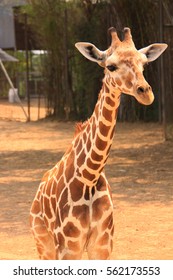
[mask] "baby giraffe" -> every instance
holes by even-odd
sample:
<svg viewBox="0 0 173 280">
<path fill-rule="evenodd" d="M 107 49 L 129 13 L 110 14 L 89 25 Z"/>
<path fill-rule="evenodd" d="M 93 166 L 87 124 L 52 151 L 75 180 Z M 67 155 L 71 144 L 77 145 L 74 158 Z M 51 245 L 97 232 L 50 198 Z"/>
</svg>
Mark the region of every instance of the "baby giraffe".
<svg viewBox="0 0 173 280">
<path fill-rule="evenodd" d="M 89 259 L 109 259 L 113 246 L 113 234 L 114 230 L 113 213 L 113 205 L 111 197 L 111 190 L 103 170 L 108 158 L 113 138 L 120 98 L 122 92 L 135 97 L 137 101 L 145 105 L 151 104 L 154 100 L 154 96 L 151 88 L 143 76 L 144 65 L 158 58 L 167 47 L 167 44 L 153 44 L 147 47 L 137 50 L 132 39 L 130 28 L 124 28 L 124 41 L 118 38 L 116 30 L 113 27 L 109 29 L 111 36 L 111 45 L 107 50 L 102 51 L 97 48 L 93 44 L 84 42 L 76 43 L 76 47 L 86 58 L 97 63 L 104 68 L 104 75 L 102 87 L 92 116 L 85 123 L 76 125 L 76 132 L 73 140 L 69 148 L 59 162 L 50 170 L 44 175 L 32 204 L 30 215 L 30 222 L 40 259 L 81 259 L 84 251 L 86 250 Z"/>
</svg>

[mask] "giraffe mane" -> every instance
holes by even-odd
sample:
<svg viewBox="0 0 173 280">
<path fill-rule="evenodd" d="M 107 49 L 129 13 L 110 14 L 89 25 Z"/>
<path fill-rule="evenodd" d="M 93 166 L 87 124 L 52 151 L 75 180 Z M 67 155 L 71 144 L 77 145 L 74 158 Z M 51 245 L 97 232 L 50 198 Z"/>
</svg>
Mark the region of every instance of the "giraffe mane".
<svg viewBox="0 0 173 280">
<path fill-rule="evenodd" d="M 84 130 L 87 125 L 89 121 L 89 120 L 84 121 L 86 122 L 80 122 L 76 123 L 75 127 L 75 131 L 74 136 L 75 137 Z"/>
</svg>

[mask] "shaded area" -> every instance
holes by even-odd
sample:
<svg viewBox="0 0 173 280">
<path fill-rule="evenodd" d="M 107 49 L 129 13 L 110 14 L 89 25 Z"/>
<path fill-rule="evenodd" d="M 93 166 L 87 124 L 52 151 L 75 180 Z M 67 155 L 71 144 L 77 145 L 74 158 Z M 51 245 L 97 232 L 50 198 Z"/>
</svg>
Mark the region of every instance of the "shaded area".
<svg viewBox="0 0 173 280">
<path fill-rule="evenodd" d="M 53 150 L 29 150 L 27 151 L 21 151 L 1 152 L 2 161 L 1 159 L 1 163 L 2 165 L 1 168 L 2 176 L 4 171 L 6 174 L 7 172 L 6 176 L 11 176 L 11 173 L 8 172 L 6 168 L 8 165 L 8 167 L 14 175 L 16 171 L 23 170 L 24 170 L 26 167 L 29 172 L 29 169 L 33 170 L 37 171 L 36 170 L 41 168 L 46 170 L 50 168 L 52 168 L 53 164 L 57 162 L 62 157 L 63 153 L 64 152 L 57 152 Z M 43 159 L 41 163 L 40 161 L 41 157 Z"/>
<path fill-rule="evenodd" d="M 139 205 L 141 203 L 153 202 L 158 203 L 162 203 L 167 205 L 173 202 L 173 146 L 171 142 L 164 143 L 143 145 L 137 147 L 120 149 L 116 149 L 112 151 L 108 164 L 106 168 L 107 174 L 110 178 L 110 182 L 113 187 L 113 194 L 119 194 L 116 199 L 125 200 L 130 203 Z"/>
</svg>

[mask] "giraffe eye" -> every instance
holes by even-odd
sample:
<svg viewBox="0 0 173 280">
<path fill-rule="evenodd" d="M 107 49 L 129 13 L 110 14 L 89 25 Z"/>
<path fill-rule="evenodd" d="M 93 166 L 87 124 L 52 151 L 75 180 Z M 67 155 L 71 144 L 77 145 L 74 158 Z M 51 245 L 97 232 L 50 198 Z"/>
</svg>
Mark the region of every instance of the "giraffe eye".
<svg viewBox="0 0 173 280">
<path fill-rule="evenodd" d="M 109 65 L 108 64 L 107 69 L 112 72 L 118 69 L 119 68 L 115 65 Z"/>
</svg>

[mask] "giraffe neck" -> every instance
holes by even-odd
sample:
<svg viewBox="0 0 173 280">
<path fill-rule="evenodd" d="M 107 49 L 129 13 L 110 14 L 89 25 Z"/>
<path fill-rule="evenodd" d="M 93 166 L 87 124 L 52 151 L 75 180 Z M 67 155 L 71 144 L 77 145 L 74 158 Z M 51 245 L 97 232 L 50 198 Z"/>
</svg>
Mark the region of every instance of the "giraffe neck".
<svg viewBox="0 0 173 280">
<path fill-rule="evenodd" d="M 93 113 L 89 120 L 84 123 L 80 132 L 73 142 L 74 147 L 76 151 L 76 171 L 77 175 L 82 182 L 90 186 L 92 186 L 96 184 L 105 165 L 108 157 L 113 138 L 115 126 L 116 125 L 117 113 L 120 102 L 120 91 L 113 85 L 111 80 L 105 77 L 103 83 L 101 91 Z"/>
</svg>

